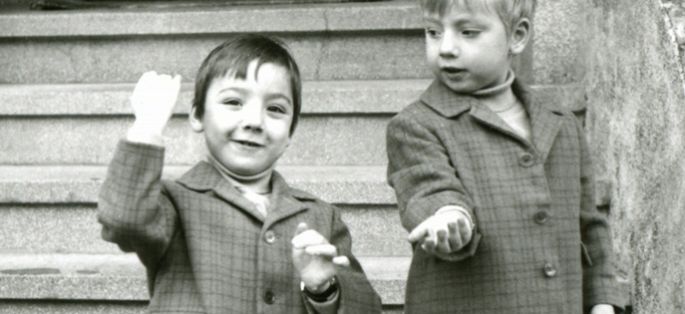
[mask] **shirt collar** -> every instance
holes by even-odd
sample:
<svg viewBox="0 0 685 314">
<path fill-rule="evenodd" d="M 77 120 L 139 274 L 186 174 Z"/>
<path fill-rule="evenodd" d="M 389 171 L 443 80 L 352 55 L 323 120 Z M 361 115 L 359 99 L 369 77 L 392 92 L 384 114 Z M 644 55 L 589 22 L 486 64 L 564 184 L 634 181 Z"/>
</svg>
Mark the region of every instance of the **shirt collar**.
<svg viewBox="0 0 685 314">
<path fill-rule="evenodd" d="M 480 100 L 476 96 L 455 93 L 440 81 L 436 79 L 431 84 L 420 96 L 420 100 L 428 106 L 443 116 L 449 118 L 455 117 L 465 112 L 469 111 L 474 107 L 480 104 Z M 511 86 L 513 93 L 521 102 L 529 112 L 545 108 L 555 113 L 562 114 L 561 108 L 554 104 L 540 103 L 536 99 L 530 88 L 518 79 L 515 79 Z"/>
<path fill-rule="evenodd" d="M 223 177 L 215 167 L 205 161 L 201 161 L 184 174 L 178 181 L 182 185 L 192 190 L 199 191 L 205 191 L 222 189 L 227 180 Z M 308 193 L 291 187 L 288 184 L 278 171 L 273 171 L 271 180 L 272 188 L 272 193 L 279 194 L 282 196 L 292 196 L 301 200 L 315 200 L 315 197 Z M 235 193 L 240 193 L 230 184 L 228 184 Z"/>
</svg>

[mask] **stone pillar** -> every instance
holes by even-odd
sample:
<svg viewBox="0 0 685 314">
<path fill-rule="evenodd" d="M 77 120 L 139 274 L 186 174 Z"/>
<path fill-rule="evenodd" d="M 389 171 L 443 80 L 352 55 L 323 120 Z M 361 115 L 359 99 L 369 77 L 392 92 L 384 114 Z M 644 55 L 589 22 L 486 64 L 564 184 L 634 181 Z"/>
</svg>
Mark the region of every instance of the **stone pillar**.
<svg viewBox="0 0 685 314">
<path fill-rule="evenodd" d="M 685 81 L 673 24 L 663 0 L 643 1 L 608 0 L 578 0 L 588 6 L 582 27 L 577 28 L 585 39 L 582 67 L 586 69 L 583 83 L 588 105 L 586 124 L 597 165 L 598 176 L 611 183 L 611 199 L 610 214 L 615 242 L 623 275 L 630 279 L 634 313 L 683 313 L 685 302 L 685 228 L 683 218 L 685 213 Z"/>
</svg>

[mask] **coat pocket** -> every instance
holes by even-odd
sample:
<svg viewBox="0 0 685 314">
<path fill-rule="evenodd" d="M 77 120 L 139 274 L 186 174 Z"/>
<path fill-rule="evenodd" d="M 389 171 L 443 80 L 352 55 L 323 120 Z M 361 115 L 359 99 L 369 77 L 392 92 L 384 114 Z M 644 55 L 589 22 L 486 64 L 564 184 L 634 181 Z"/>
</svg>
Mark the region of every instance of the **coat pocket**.
<svg viewBox="0 0 685 314">
<path fill-rule="evenodd" d="M 589 267 L 593 265 L 592 260 L 585 244 L 581 243 L 580 245 L 581 247 L 581 257 L 583 265 Z"/>
</svg>

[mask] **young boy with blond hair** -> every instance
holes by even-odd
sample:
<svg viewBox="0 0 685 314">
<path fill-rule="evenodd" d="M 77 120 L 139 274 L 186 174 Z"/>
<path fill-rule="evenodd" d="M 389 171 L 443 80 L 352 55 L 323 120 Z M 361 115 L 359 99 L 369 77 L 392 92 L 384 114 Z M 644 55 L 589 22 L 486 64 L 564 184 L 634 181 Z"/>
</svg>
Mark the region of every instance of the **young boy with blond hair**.
<svg viewBox="0 0 685 314">
<path fill-rule="evenodd" d="M 523 52 L 530 38 L 535 0 L 421 0 L 425 31 L 427 62 L 436 79 L 419 98 L 391 120 L 387 128 L 388 182 L 395 189 L 403 225 L 408 231 L 414 252 L 406 289 L 406 313 L 458 313 L 462 314 L 511 313 L 529 314 L 540 313 L 614 313 L 622 304 L 612 265 L 612 246 L 607 218 L 594 207 L 594 187 L 590 156 L 581 124 L 571 111 L 554 103 L 543 103 L 517 79 L 511 68 L 512 58 Z"/>
<path fill-rule="evenodd" d="M 119 143 L 100 192 L 98 216 L 104 238 L 119 245 L 122 250 L 136 253 L 147 270 L 150 295 L 149 313 L 380 313 L 380 300 L 351 251 L 350 235 L 336 208 L 303 191 L 291 187 L 273 167 L 289 144 L 300 114 L 301 84 L 298 67 L 284 44 L 272 38 L 248 34 L 226 42 L 214 49 L 201 64 L 195 83 L 195 96 L 189 118 L 192 130 L 203 134 L 208 151 L 207 160 L 198 163 L 176 181 L 161 180 L 164 152 L 162 132 L 172 113 L 180 88 L 180 77 L 147 72 L 141 77 L 131 97 L 135 120 L 125 139 Z"/>
</svg>

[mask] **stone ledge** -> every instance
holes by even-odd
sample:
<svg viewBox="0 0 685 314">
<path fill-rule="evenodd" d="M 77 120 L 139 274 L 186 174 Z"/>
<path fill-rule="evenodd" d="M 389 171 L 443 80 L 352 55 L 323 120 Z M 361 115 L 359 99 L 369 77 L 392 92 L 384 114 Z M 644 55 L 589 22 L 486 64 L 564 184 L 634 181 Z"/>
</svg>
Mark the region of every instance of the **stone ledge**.
<svg viewBox="0 0 685 314">
<path fill-rule="evenodd" d="M 0 166 L 0 203 L 38 203 L 51 204 L 64 203 L 75 204 L 84 203 L 89 204 L 96 203 L 99 188 L 106 174 L 106 167 L 102 166 Z M 278 168 L 292 185 L 307 191 L 330 203 L 343 204 L 395 204 L 394 193 L 385 181 L 385 166 L 284 166 Z M 165 177 L 174 178 L 178 177 L 190 167 L 187 166 L 166 166 L 164 173 Z"/>
<path fill-rule="evenodd" d="M 132 115 L 128 99 L 136 84 L 57 84 L 53 85 L 0 85 L 0 116 L 5 115 L 115 115 Z M 369 81 L 311 81 L 303 83 L 303 114 L 381 114 L 396 113 L 410 101 L 418 98 L 421 92 L 430 84 L 430 80 L 371 80 Z M 192 100 L 194 87 L 190 82 L 183 85 L 175 110 L 175 114 L 187 114 Z"/>
<path fill-rule="evenodd" d="M 88 254 L 20 255 L 0 254 L 0 299 L 12 299 L 19 300 L 28 299 L 75 300 L 115 300 L 138 301 L 148 299 L 145 271 L 135 255 L 129 254 L 93 255 Z M 384 304 L 402 304 L 404 299 L 404 285 L 410 262 L 410 257 L 359 257 L 360 262 L 372 284 L 381 297 Z"/>
<path fill-rule="evenodd" d="M 251 32 L 324 32 L 410 30 L 421 30 L 421 16 L 418 6 L 412 1 L 391 1 L 385 2 L 295 5 L 283 6 L 220 6 L 209 8 L 150 8 L 111 10 L 37 11 L 11 11 L 0 13 L 0 38 L 80 36 L 105 36 L 160 35 L 238 33 Z"/>
<path fill-rule="evenodd" d="M 5 222 L 0 230 L 0 252 L 18 254 L 42 254 L 49 253 L 72 254 L 118 254 L 122 251 L 114 244 L 103 240 L 101 234 L 102 228 L 97 219 L 96 204 L 63 204 L 0 204 L 0 221 Z M 357 256 L 376 256 L 380 257 L 403 256 L 411 254 L 411 248 L 406 240 L 407 234 L 401 223 L 397 208 L 393 205 L 353 205 L 339 204 L 341 218 L 346 224 L 353 240 L 352 251 Z"/>
<path fill-rule="evenodd" d="M 97 202 L 98 191 L 106 172 L 105 166 L 5 166 L 0 166 L 0 203 L 23 204 L 57 204 L 61 203 L 76 204 L 93 204 Z M 311 193 L 330 203 L 341 204 L 389 205 L 396 204 L 394 193 L 386 183 L 384 166 L 284 166 L 278 168 L 292 185 Z M 612 185 L 610 180 L 599 178 L 596 182 L 596 206 L 610 206 Z M 189 168 L 188 166 L 165 166 L 164 177 L 177 178 Z"/>
<path fill-rule="evenodd" d="M 0 116 L 9 116 L 16 115 L 22 116 L 127 115 L 132 115 L 128 100 L 135 84 L 56 84 L 52 85 L 0 85 Z M 424 89 L 430 84 L 430 80 L 420 79 L 410 80 L 328 81 L 311 81 L 303 83 L 303 114 L 392 114 L 398 112 L 411 101 L 418 98 Z M 584 91 L 580 85 L 570 84 L 568 85 L 534 85 L 530 87 L 546 102 L 556 102 L 565 107 L 575 111 L 582 111 L 585 107 Z M 192 100 L 193 86 L 189 83 L 184 85 L 175 110 L 175 114 L 187 114 Z"/>
</svg>

